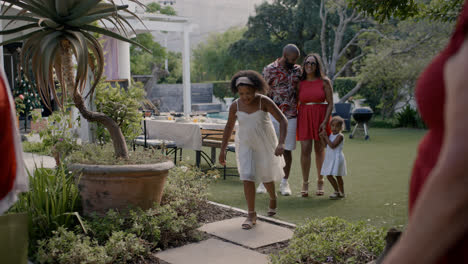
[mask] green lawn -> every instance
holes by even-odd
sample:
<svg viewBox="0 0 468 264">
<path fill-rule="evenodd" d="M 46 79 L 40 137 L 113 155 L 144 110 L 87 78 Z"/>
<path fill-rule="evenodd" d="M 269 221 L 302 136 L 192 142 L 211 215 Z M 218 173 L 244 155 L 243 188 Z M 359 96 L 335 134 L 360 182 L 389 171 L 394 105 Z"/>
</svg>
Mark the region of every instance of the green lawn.
<svg viewBox="0 0 468 264">
<path fill-rule="evenodd" d="M 386 129 L 370 128 L 370 141 L 365 141 L 361 138 L 351 139 L 345 134 L 344 152 L 347 160 L 348 174 L 344 179 L 347 197 L 343 200 L 329 200 L 328 196 L 332 189 L 327 180 L 325 186 L 326 195 L 321 197 L 314 196 L 316 176 L 314 159 L 313 158 L 310 180 L 310 197 L 306 198 L 300 197 L 302 180 L 300 164 L 300 144 L 293 154 L 293 163 L 289 182 L 294 195 L 288 197 L 278 196 L 278 219 L 300 224 L 308 218 L 336 216 L 349 220 L 364 220 L 374 225 L 386 227 L 405 225 L 407 218 L 407 197 L 409 177 L 419 141 L 424 134 L 425 130 L 405 129 Z M 227 180 L 218 180 L 209 187 L 209 196 L 212 201 L 240 208 L 246 209 L 246 204 L 244 199 L 242 183 L 237 177 L 227 177 Z M 261 214 L 266 214 L 268 203 L 268 194 L 257 195 L 257 211 Z M 228 163 L 234 164 L 234 153 L 228 153 Z M 187 151 L 185 159 L 193 160 L 193 152 Z"/>
</svg>

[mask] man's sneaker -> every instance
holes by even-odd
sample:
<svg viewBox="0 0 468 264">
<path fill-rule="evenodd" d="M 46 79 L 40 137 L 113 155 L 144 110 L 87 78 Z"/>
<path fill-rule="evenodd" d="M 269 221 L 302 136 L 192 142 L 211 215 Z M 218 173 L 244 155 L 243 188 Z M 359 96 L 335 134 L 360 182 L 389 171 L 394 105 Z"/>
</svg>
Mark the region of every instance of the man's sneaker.
<svg viewBox="0 0 468 264">
<path fill-rule="evenodd" d="M 281 195 L 286 196 L 292 195 L 291 194 L 291 190 L 289 186 L 289 183 L 286 181 L 282 181 L 280 184 L 280 191 Z"/>
<path fill-rule="evenodd" d="M 267 193 L 267 191 L 263 184 L 264 183 L 260 183 L 256 190 L 256 193 L 261 194 Z"/>
</svg>

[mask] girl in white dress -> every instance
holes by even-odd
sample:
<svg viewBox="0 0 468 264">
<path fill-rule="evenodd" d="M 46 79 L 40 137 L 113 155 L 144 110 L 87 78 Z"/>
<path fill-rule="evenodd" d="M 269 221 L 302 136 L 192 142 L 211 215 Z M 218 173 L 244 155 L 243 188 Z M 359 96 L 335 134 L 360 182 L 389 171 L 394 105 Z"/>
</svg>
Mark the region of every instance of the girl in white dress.
<svg viewBox="0 0 468 264">
<path fill-rule="evenodd" d="M 240 178 L 243 182 L 244 188 L 244 192 L 247 203 L 248 211 L 248 217 L 242 225 L 243 229 L 250 229 L 256 224 L 255 197 L 255 182 L 262 182 L 268 191 L 270 198 L 268 216 L 272 216 L 276 214 L 276 204 L 275 181 L 280 181 L 284 176 L 283 168 L 285 165 L 284 158 L 282 157 L 287 130 L 287 120 L 281 111 L 271 99 L 263 95 L 269 87 L 260 74 L 254 71 L 249 70 L 247 71 L 241 71 L 234 75 L 231 81 L 231 90 L 235 93 L 239 93 L 239 99 L 230 105 L 228 120 L 224 132 L 221 149 L 225 150 L 235 125 L 236 119 L 239 123 L 235 136 L 236 156 Z M 273 126 L 269 116 L 269 112 L 275 119 L 280 121 L 280 136 L 278 140 Z M 221 151 L 219 157 L 219 162 L 225 166 L 225 151 Z"/>
<path fill-rule="evenodd" d="M 323 176 L 327 176 L 327 178 L 333 187 L 335 191 L 330 197 L 332 199 L 337 199 L 344 198 L 345 196 L 343 178 L 347 174 L 346 167 L 346 163 L 345 158 L 343 152 L 343 147 L 344 137 L 341 133 L 344 121 L 341 117 L 337 116 L 332 118 L 330 125 L 332 133 L 328 138 L 324 130 L 320 135 L 327 147 L 326 148 L 325 158 L 322 166 L 321 173 Z"/>
</svg>

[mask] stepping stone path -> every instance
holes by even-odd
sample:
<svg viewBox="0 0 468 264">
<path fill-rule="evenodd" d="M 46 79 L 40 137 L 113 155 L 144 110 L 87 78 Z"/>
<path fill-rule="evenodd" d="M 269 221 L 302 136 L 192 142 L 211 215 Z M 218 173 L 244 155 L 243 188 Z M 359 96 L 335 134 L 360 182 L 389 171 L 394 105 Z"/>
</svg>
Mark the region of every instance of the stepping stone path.
<svg viewBox="0 0 468 264">
<path fill-rule="evenodd" d="M 227 264 L 236 263 L 248 264 L 252 263 L 259 264 L 268 263 L 268 256 L 264 254 L 258 253 L 255 249 L 276 243 L 289 240 L 293 234 L 292 230 L 281 226 L 262 221 L 259 218 L 256 225 L 250 230 L 245 230 L 241 229 L 241 225 L 245 219 L 244 217 L 238 217 L 207 224 L 198 229 L 218 238 L 211 238 L 207 240 L 164 251 L 154 255 L 161 260 L 171 264 L 184 264 L 188 263 L 195 264 L 218 263 Z"/>
</svg>

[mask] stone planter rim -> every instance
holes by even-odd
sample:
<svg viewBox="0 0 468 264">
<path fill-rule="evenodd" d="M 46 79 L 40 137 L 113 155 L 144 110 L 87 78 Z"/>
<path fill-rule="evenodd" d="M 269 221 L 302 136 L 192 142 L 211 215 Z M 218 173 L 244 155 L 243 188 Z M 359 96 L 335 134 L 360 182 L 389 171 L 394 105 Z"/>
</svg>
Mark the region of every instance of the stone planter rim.
<svg viewBox="0 0 468 264">
<path fill-rule="evenodd" d="M 111 172 L 109 173 L 116 172 L 124 173 L 129 172 L 139 172 L 160 171 L 169 170 L 174 167 L 174 163 L 171 161 L 166 161 L 162 162 L 148 164 L 138 164 L 116 165 L 100 165 L 86 164 L 74 163 L 69 165 L 69 168 L 73 170 L 81 170 L 85 173 L 90 173 L 95 172 L 93 173 Z"/>
</svg>

